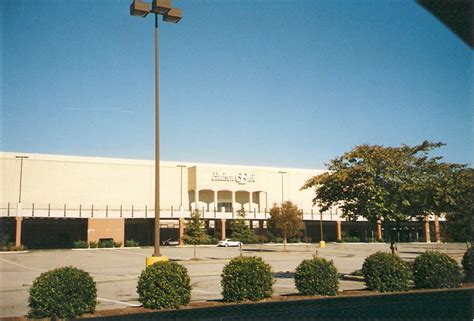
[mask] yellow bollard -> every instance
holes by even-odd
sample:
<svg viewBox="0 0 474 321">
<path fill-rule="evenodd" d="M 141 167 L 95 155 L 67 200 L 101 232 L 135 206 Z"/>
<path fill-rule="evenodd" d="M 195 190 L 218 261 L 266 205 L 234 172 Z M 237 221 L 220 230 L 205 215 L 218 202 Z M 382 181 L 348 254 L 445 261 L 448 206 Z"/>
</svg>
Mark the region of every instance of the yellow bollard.
<svg viewBox="0 0 474 321">
<path fill-rule="evenodd" d="M 320 248 L 325 248 L 326 246 L 326 245 L 325 241 L 320 241 Z"/>
<path fill-rule="evenodd" d="M 153 256 L 151 257 L 147 257 L 146 260 L 146 266 L 149 266 L 157 262 L 161 262 L 162 261 L 166 262 L 169 261 L 169 258 L 165 256 Z"/>
</svg>

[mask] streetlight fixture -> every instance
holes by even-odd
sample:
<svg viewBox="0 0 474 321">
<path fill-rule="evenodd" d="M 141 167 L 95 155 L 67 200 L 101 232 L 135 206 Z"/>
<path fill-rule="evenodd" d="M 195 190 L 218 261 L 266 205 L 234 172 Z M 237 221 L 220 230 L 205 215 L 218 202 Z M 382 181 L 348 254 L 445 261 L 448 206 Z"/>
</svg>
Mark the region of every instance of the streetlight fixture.
<svg viewBox="0 0 474 321">
<path fill-rule="evenodd" d="M 284 200 L 284 194 L 283 179 L 283 175 L 287 173 L 286 171 L 279 171 L 278 173 L 282 174 L 281 175 L 281 187 L 282 195 L 282 199 L 281 203 L 283 204 Z"/>
<path fill-rule="evenodd" d="M 19 188 L 19 198 L 18 203 L 21 203 L 21 199 L 22 185 L 22 176 L 23 160 L 30 158 L 27 156 L 15 156 L 15 158 L 20 159 L 20 171 Z"/>
<path fill-rule="evenodd" d="M 154 34 L 155 50 L 154 54 L 155 66 L 155 224 L 154 228 L 155 232 L 154 247 L 154 254 L 146 259 L 146 265 L 150 265 L 158 261 L 165 261 L 169 259 L 161 255 L 160 250 L 160 180 L 159 147 L 159 93 L 158 62 L 158 15 L 162 15 L 165 22 L 178 23 L 182 17 L 181 9 L 173 8 L 171 0 L 153 0 L 151 4 L 149 3 L 138 0 L 133 0 L 130 6 L 130 16 L 146 17 L 150 13 L 155 14 L 155 30 Z"/>
<path fill-rule="evenodd" d="M 187 165 L 177 165 L 178 168 L 180 168 L 180 211 L 182 210 L 183 204 L 183 198 L 182 200 L 183 192 L 182 194 L 183 188 L 183 168 L 187 167 L 185 166 Z"/>
</svg>

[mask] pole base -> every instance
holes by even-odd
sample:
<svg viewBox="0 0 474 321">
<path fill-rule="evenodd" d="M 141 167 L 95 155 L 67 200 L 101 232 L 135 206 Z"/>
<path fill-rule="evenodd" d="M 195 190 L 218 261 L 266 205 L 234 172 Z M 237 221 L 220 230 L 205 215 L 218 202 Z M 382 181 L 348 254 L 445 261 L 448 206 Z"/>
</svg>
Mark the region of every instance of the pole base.
<svg viewBox="0 0 474 321">
<path fill-rule="evenodd" d="M 326 242 L 324 241 L 320 241 L 320 248 L 325 248 L 326 246 Z"/>
<path fill-rule="evenodd" d="M 147 257 L 146 260 L 146 266 L 149 266 L 157 262 L 165 262 L 169 261 L 169 258 L 166 256 L 154 256 L 150 257 Z"/>
</svg>

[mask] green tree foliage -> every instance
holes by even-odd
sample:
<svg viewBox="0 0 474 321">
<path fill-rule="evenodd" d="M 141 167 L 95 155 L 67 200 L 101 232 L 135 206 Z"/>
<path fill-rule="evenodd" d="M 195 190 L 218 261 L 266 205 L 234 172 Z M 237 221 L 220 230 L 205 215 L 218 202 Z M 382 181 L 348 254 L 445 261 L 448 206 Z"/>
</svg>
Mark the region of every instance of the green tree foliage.
<svg viewBox="0 0 474 321">
<path fill-rule="evenodd" d="M 471 237 L 471 216 L 474 211 L 474 169 L 470 168 L 465 168 L 458 172 L 453 179 L 453 187 L 456 191 L 456 205 L 448 210 L 446 215 L 447 223 L 446 223 L 448 238 L 453 241 L 464 242 L 470 241 Z"/>
<path fill-rule="evenodd" d="M 139 300 L 145 308 L 155 309 L 170 308 L 178 308 L 182 305 L 186 305 L 190 302 L 191 296 L 191 289 L 190 278 L 185 267 L 174 262 L 164 261 L 159 261 L 147 267 L 141 274 L 138 281 L 137 292 L 139 295 Z"/>
<path fill-rule="evenodd" d="M 201 218 L 200 210 L 194 210 L 186 226 L 184 235 L 183 240 L 184 238 L 185 243 L 194 245 L 201 244 L 209 244 L 210 237 L 207 233 L 204 222 Z"/>
<path fill-rule="evenodd" d="M 432 251 L 427 251 L 415 258 L 413 265 L 413 277 L 416 288 L 454 288 L 460 286 L 462 279 L 461 269 L 454 259 L 443 253 Z"/>
<path fill-rule="evenodd" d="M 272 234 L 280 236 L 283 238 L 284 247 L 285 251 L 288 238 L 294 237 L 302 227 L 303 225 L 302 221 L 303 215 L 302 211 L 295 205 L 290 201 L 285 201 L 281 206 L 277 206 L 277 204 L 274 204 L 270 211 L 270 218 L 268 221 L 268 228 Z"/>
<path fill-rule="evenodd" d="M 97 292 L 96 285 L 89 273 L 73 267 L 62 267 L 43 273 L 35 279 L 29 292 L 29 317 L 36 318 L 72 318 L 87 313 L 94 313 L 96 305 Z"/>
<path fill-rule="evenodd" d="M 474 282 L 474 270 L 472 269 L 474 257 L 474 247 L 470 246 L 466 251 L 463 256 L 461 263 L 462 267 L 463 267 L 465 280 L 468 282 Z"/>
<path fill-rule="evenodd" d="M 373 221 L 380 219 L 388 221 L 403 221 L 413 217 L 421 218 L 428 214 L 440 214 L 456 207 L 457 190 L 453 188 L 458 173 L 466 167 L 464 165 L 444 163 L 440 162 L 441 157 L 428 157 L 429 152 L 443 145 L 442 143 L 431 143 L 426 141 L 419 145 L 412 147 L 405 145 L 398 147 L 387 147 L 375 145 L 364 145 L 356 146 L 350 151 L 335 159 L 330 161 L 329 171 L 308 180 L 301 189 L 314 188 L 316 193 L 313 203 L 319 205 L 323 212 L 337 205 L 342 211 L 342 215 L 351 219 L 361 216 Z"/>
<path fill-rule="evenodd" d="M 408 266 L 401 258 L 396 255 L 382 252 L 376 252 L 365 259 L 362 269 L 362 273 L 364 276 L 366 285 L 370 289 L 381 292 L 408 291 L 408 284 L 410 275 Z"/>
<path fill-rule="evenodd" d="M 295 280 L 295 285 L 299 292 L 304 295 L 321 295 L 332 296 L 336 295 L 338 288 L 338 272 L 332 261 L 329 261 L 323 258 L 314 257 L 310 260 L 303 260 L 296 269 L 294 278 Z"/>
<path fill-rule="evenodd" d="M 238 302 L 246 300 L 255 301 L 271 297 L 273 291 L 272 286 L 274 282 L 273 274 L 270 266 L 259 257 L 235 257 L 225 266 L 221 275 L 221 281 L 223 300 L 226 302 Z"/>
<path fill-rule="evenodd" d="M 237 240 L 245 244 L 254 243 L 256 242 L 256 236 L 254 232 L 246 225 L 245 219 L 246 213 L 242 207 L 237 213 L 237 218 L 232 221 L 230 225 L 232 239 Z"/>
</svg>

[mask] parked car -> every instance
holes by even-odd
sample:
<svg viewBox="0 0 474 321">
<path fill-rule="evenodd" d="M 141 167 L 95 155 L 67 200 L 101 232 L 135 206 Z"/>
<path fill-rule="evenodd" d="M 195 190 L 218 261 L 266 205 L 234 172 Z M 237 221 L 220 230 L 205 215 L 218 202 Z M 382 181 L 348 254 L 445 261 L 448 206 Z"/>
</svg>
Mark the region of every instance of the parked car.
<svg viewBox="0 0 474 321">
<path fill-rule="evenodd" d="M 239 241 L 235 241 L 230 239 L 226 239 L 218 242 L 218 246 L 225 247 L 233 246 L 237 247 L 241 247 L 243 244 L 243 243 Z"/>
<path fill-rule="evenodd" d="M 172 246 L 179 245 L 179 241 L 177 240 L 171 239 L 173 238 L 170 238 L 162 242 L 162 245 L 167 246 Z"/>
</svg>

